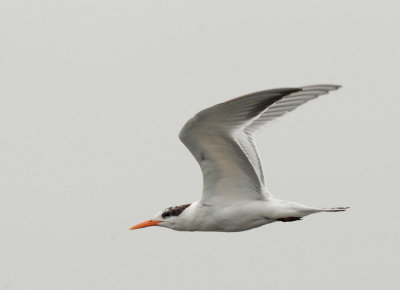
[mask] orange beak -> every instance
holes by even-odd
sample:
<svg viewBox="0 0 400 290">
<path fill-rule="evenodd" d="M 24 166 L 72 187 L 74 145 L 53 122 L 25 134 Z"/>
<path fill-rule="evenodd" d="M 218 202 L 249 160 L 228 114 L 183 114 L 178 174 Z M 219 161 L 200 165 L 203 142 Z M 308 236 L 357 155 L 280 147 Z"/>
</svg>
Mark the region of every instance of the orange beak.
<svg viewBox="0 0 400 290">
<path fill-rule="evenodd" d="M 144 222 L 138 224 L 130 228 L 129 230 L 132 230 L 146 227 L 153 226 L 154 226 L 162 222 L 163 221 L 154 221 L 150 219 L 151 220 L 148 220 Z"/>
</svg>

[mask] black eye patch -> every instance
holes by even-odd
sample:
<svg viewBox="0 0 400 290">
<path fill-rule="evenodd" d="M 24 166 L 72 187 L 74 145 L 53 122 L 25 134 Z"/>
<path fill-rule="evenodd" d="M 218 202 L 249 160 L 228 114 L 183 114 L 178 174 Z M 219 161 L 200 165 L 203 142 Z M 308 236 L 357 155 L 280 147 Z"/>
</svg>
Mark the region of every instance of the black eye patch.
<svg viewBox="0 0 400 290">
<path fill-rule="evenodd" d="M 184 205 L 177 206 L 173 207 L 170 207 L 163 211 L 162 215 L 162 218 L 166 218 L 172 216 L 179 216 L 185 209 L 191 205 L 192 204 L 186 204 Z"/>
</svg>

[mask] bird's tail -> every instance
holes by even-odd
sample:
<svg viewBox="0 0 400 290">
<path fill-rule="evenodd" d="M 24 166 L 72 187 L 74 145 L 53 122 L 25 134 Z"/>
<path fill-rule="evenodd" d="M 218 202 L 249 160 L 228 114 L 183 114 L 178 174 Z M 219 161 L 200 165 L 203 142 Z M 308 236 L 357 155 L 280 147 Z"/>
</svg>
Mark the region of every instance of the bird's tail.
<svg viewBox="0 0 400 290">
<path fill-rule="evenodd" d="M 350 208 L 348 207 L 336 207 L 334 208 L 326 208 L 328 209 L 324 208 L 320 209 L 320 212 L 337 212 L 346 211 L 346 210 Z"/>
</svg>

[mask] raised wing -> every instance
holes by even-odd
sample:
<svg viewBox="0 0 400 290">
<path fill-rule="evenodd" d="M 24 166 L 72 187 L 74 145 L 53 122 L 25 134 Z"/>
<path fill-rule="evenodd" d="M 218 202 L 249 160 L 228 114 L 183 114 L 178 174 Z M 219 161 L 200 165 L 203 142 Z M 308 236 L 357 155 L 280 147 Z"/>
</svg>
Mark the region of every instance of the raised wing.
<svg viewBox="0 0 400 290">
<path fill-rule="evenodd" d="M 195 158 L 201 167 L 203 175 L 203 194 L 201 202 L 205 204 L 232 203 L 239 202 L 243 200 L 257 200 L 269 198 L 265 188 L 262 166 L 257 151 L 253 136 L 262 126 L 281 116 L 308 101 L 339 87 L 332 85 L 317 85 L 298 88 L 288 88 L 268 90 L 246 95 L 211 107 L 200 112 L 187 122 L 181 131 L 179 137 Z"/>
</svg>

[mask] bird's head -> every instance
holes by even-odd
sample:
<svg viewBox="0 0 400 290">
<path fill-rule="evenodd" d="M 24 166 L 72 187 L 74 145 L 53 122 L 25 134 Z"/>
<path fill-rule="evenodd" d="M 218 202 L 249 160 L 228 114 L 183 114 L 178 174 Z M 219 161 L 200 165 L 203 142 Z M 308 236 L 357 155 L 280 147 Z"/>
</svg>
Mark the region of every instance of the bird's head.
<svg viewBox="0 0 400 290">
<path fill-rule="evenodd" d="M 174 226 L 177 220 L 180 219 L 180 216 L 185 209 L 190 206 L 190 204 L 187 204 L 183 205 L 170 207 L 158 213 L 151 219 L 138 224 L 130 228 L 130 230 L 131 230 L 152 226 L 161 226 L 169 228 L 174 228 Z"/>
</svg>

